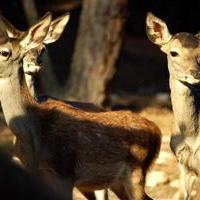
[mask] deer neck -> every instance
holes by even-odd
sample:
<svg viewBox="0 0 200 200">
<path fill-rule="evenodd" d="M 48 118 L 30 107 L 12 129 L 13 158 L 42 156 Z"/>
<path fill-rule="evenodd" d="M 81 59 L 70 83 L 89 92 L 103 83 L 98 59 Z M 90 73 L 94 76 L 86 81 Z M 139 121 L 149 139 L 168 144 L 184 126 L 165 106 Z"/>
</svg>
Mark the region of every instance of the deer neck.
<svg viewBox="0 0 200 200">
<path fill-rule="evenodd" d="M 8 78 L 0 79 L 0 99 L 3 111 L 7 124 L 12 131 L 22 143 L 24 152 L 26 157 L 29 161 L 33 167 L 33 163 L 31 163 L 35 158 L 35 154 L 37 153 L 38 145 L 39 124 L 37 120 L 37 113 L 33 111 L 35 105 L 34 100 L 30 95 L 27 88 L 24 76 L 22 69 L 18 69 Z"/>
<path fill-rule="evenodd" d="M 195 136 L 199 135 L 200 129 L 199 125 L 200 103 L 200 86 L 194 86 L 181 82 L 173 77 L 174 76 L 170 75 L 170 82 L 171 96 L 172 106 L 174 114 L 174 123 L 175 133 L 187 136 Z"/>
<path fill-rule="evenodd" d="M 29 93 L 30 93 L 32 97 L 36 98 L 37 96 L 35 89 L 34 80 L 34 78 L 32 74 L 25 74 L 25 78 L 28 89 L 29 89 Z"/>
<path fill-rule="evenodd" d="M 31 131 L 28 129 L 32 129 L 32 122 L 34 120 L 30 120 L 31 115 L 33 115 L 33 111 L 29 108 L 34 107 L 34 100 L 30 99 L 30 97 L 28 94 L 27 89 L 24 84 L 25 84 L 24 78 L 22 73 L 19 68 L 17 72 L 12 74 L 9 78 L 1 79 L 0 80 L 0 98 L 4 115 L 7 123 L 9 127 L 13 130 L 14 133 L 19 134 L 24 134 L 28 131 Z"/>
</svg>

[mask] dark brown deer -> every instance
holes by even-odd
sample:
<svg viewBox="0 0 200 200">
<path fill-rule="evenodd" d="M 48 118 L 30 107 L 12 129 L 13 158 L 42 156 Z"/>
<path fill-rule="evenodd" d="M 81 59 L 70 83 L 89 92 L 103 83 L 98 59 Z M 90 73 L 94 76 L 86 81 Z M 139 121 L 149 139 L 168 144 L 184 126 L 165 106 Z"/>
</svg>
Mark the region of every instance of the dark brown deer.
<svg viewBox="0 0 200 200">
<path fill-rule="evenodd" d="M 18 155 L 29 172 L 36 174 L 54 174 L 61 179 L 66 187 L 66 192 L 68 199 L 72 199 L 72 190 L 75 185 L 82 191 L 88 192 L 109 187 L 115 192 L 120 199 L 137 199 L 135 200 L 150 199 L 144 191 L 146 173 L 160 150 L 161 136 L 159 128 L 152 122 L 129 111 L 101 112 L 88 112 L 72 107 L 66 106 L 66 104 L 55 100 L 50 103 L 40 104 L 31 96 L 27 87 L 23 69 L 23 58 L 28 51 L 41 45 L 48 33 L 51 21 L 51 16 L 49 15 L 28 30 L 22 40 L 10 38 L 7 33 L 5 25 L 1 20 L 0 29 L 0 98 L 4 115 L 7 123 L 10 128 L 17 137 L 17 143 Z"/>
<path fill-rule="evenodd" d="M 152 42 L 158 45 L 163 52 L 167 54 L 168 66 L 170 77 L 169 81 L 171 92 L 171 98 L 174 115 L 174 128 L 170 143 L 172 151 L 174 152 L 180 166 L 181 172 L 182 189 L 184 194 L 184 200 L 189 199 L 193 188 L 193 184 L 199 175 L 200 169 L 200 123 L 199 119 L 200 115 L 200 39 L 199 34 L 195 35 L 184 32 L 171 35 L 168 30 L 167 26 L 164 21 L 155 16 L 151 13 L 148 12 L 146 21 L 147 29 L 147 35 Z"/>
</svg>

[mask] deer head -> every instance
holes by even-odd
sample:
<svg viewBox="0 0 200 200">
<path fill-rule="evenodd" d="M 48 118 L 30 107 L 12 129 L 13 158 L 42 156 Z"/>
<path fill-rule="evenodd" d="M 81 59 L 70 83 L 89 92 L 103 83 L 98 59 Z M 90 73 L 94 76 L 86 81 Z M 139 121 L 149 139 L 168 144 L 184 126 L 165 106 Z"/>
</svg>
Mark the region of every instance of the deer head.
<svg viewBox="0 0 200 200">
<path fill-rule="evenodd" d="M 41 57 L 43 53 L 45 50 L 45 45 L 52 43 L 58 40 L 62 34 L 67 23 L 68 23 L 69 19 L 69 14 L 67 13 L 63 15 L 52 21 L 50 25 L 48 33 L 45 38 L 42 44 L 36 48 L 31 50 L 24 58 L 23 60 L 24 72 L 28 74 L 33 74 L 38 72 L 41 68 Z"/>
<path fill-rule="evenodd" d="M 41 61 L 40 59 L 45 49 L 45 45 L 48 44 L 52 43 L 58 40 L 63 32 L 65 27 L 68 22 L 69 18 L 69 14 L 67 13 L 57 18 L 51 22 L 48 33 L 45 38 L 42 44 L 33 49 L 26 54 L 23 59 L 23 64 L 24 72 L 27 74 L 34 74 L 38 72 L 41 68 Z M 26 34 L 26 32 L 20 31 L 13 26 L 7 19 L 2 16 L 2 19 L 4 23 L 6 26 L 7 33 L 10 38 L 14 38 L 19 39 L 23 38 Z M 46 18 L 49 14 L 50 13 L 46 13 L 41 19 L 40 21 L 41 21 Z"/>
<path fill-rule="evenodd" d="M 51 14 L 47 13 L 44 18 L 43 18 L 36 24 L 31 27 L 27 32 L 23 33 L 20 34 L 20 38 L 16 38 L 11 35 L 15 32 L 10 32 L 8 31 L 8 27 L 4 20 L 0 20 L 0 78 L 6 78 L 10 76 L 11 76 L 12 72 L 19 67 L 22 67 L 23 58 L 33 49 L 37 48 L 43 44 L 44 40 L 48 33 L 50 27 L 51 19 Z M 0 19 L 2 19 L 1 16 Z"/>
<path fill-rule="evenodd" d="M 199 34 L 194 35 L 189 33 L 183 32 L 172 35 L 169 31 L 165 22 L 157 17 L 151 13 L 147 13 L 146 22 L 146 30 L 148 38 L 154 43 L 158 45 L 163 52 L 167 54 L 169 73 L 170 71 L 170 76 L 182 82 L 194 85 L 200 83 L 200 38 Z"/>
</svg>

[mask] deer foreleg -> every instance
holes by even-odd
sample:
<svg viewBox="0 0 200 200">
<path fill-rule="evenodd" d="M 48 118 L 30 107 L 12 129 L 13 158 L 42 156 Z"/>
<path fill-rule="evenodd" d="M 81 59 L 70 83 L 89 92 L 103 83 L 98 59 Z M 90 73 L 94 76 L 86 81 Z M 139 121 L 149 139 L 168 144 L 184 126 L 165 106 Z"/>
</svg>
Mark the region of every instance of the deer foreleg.
<svg viewBox="0 0 200 200">
<path fill-rule="evenodd" d="M 197 176 L 189 171 L 189 170 L 185 168 L 186 167 L 180 164 L 179 166 L 180 170 L 180 179 L 181 187 L 181 191 L 183 194 L 184 200 L 189 200 L 191 195 L 191 193 L 193 189 L 194 183 L 196 182 Z"/>
</svg>

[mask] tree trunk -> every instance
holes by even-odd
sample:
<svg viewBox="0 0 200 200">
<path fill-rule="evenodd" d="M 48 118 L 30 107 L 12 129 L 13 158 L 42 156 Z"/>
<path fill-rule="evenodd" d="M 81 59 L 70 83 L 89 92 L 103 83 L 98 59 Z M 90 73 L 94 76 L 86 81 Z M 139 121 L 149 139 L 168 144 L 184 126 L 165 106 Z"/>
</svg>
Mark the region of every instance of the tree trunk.
<svg viewBox="0 0 200 200">
<path fill-rule="evenodd" d="M 115 64 L 118 57 L 122 39 L 123 26 L 125 21 L 126 8 L 127 0 L 83 0 L 83 7 L 81 15 L 79 31 L 76 44 L 72 62 L 71 67 L 71 73 L 67 83 L 66 98 L 79 101 L 86 101 L 95 103 L 99 105 L 102 103 L 105 97 L 105 88 L 107 83 L 113 76 L 115 72 Z"/>
</svg>

